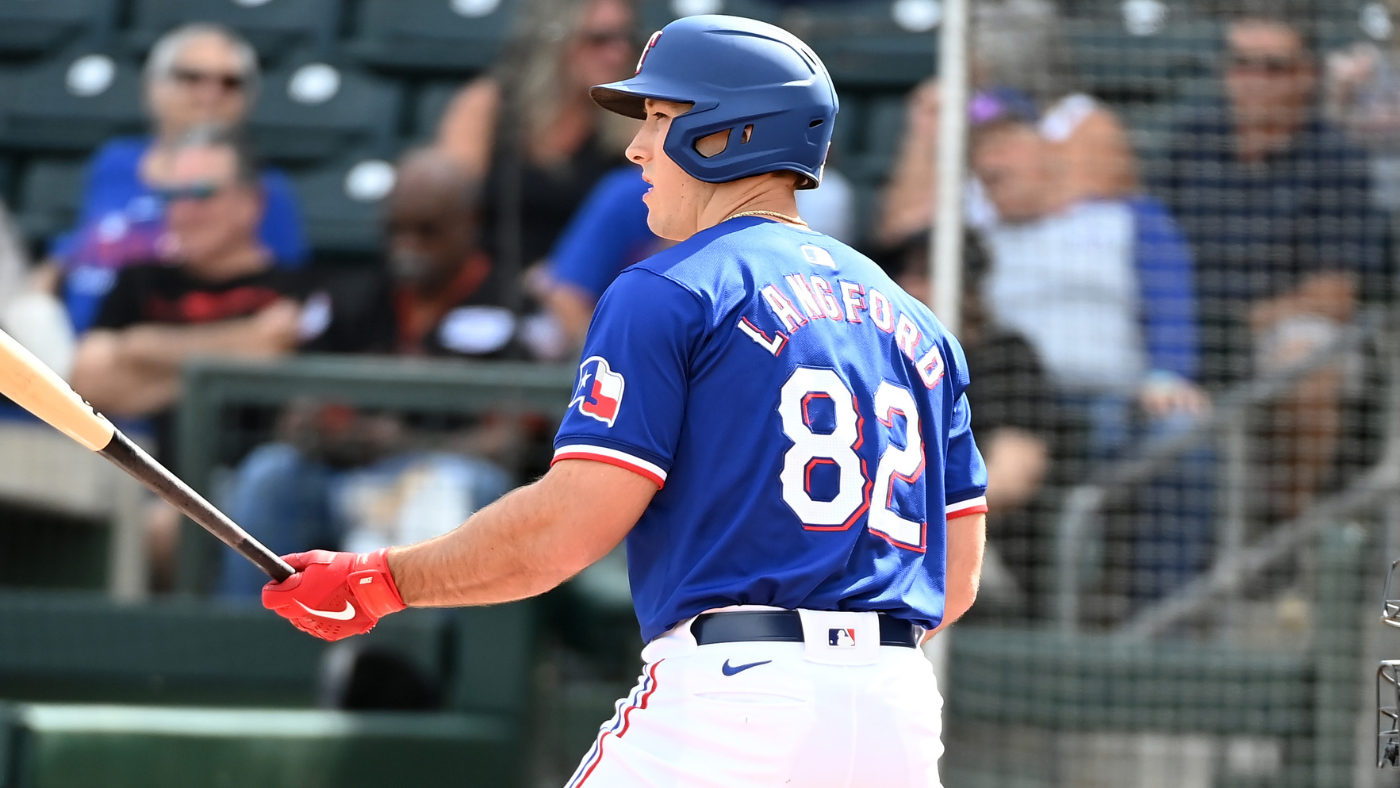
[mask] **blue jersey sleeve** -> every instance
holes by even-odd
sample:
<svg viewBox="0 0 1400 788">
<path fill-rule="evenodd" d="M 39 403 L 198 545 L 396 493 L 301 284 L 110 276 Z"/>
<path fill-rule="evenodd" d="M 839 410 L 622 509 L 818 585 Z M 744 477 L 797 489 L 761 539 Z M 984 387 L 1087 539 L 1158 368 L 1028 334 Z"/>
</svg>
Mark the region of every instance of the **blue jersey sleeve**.
<svg viewBox="0 0 1400 788">
<path fill-rule="evenodd" d="M 554 278 L 598 299 L 621 270 L 643 258 L 657 247 L 658 239 L 651 232 L 647 223 L 648 210 L 642 198 L 648 187 L 638 168 L 628 167 L 605 176 L 593 189 L 556 244 L 550 256 Z"/>
<path fill-rule="evenodd" d="M 946 432 L 944 493 L 946 518 L 952 519 L 986 511 L 987 470 L 972 433 L 970 407 L 965 392 L 970 383 L 965 356 L 955 341 L 950 340 L 944 351 L 949 367 L 944 383 L 950 387 L 950 396 L 955 398 Z M 937 510 L 931 506 L 930 512 Z"/>
<path fill-rule="evenodd" d="M 987 471 L 971 430 L 970 408 L 965 394 L 959 397 L 954 407 L 948 437 L 945 474 L 946 514 L 947 520 L 987 511 L 986 502 Z"/>
<path fill-rule="evenodd" d="M 709 311 L 697 294 L 654 272 L 633 268 L 620 275 L 601 300 L 590 327 L 573 396 L 555 440 L 554 462 L 564 459 L 589 459 L 628 468 L 663 486 L 673 461 L 686 410 L 690 361 L 707 331 Z"/>
</svg>

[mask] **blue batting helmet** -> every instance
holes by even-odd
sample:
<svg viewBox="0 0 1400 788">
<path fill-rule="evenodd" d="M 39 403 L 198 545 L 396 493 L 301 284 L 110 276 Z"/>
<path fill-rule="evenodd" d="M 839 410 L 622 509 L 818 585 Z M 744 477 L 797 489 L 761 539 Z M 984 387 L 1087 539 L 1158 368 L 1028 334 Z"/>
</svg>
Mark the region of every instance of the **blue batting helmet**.
<svg viewBox="0 0 1400 788">
<path fill-rule="evenodd" d="M 645 98 L 693 103 L 692 109 L 673 120 L 663 149 L 684 171 L 703 182 L 720 183 L 774 171 L 792 171 L 805 177 L 799 188 L 814 188 L 819 184 L 839 103 L 825 66 L 804 42 L 781 28 L 751 19 L 719 15 L 699 15 L 676 20 L 652 36 L 642 54 L 635 77 L 591 88 L 591 96 L 601 107 L 629 117 L 645 119 Z M 726 149 L 710 158 L 696 151 L 696 140 L 727 129 L 730 133 Z"/>
</svg>

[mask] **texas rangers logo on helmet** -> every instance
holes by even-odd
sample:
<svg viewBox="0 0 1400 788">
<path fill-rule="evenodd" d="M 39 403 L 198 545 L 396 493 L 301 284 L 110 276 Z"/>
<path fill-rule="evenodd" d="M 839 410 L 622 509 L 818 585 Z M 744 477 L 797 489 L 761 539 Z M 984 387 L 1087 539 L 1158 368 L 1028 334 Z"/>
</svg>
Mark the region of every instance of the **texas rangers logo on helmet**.
<svg viewBox="0 0 1400 788">
<path fill-rule="evenodd" d="M 663 32 L 659 30 L 652 34 L 648 42 L 642 51 L 637 64 L 634 76 L 640 73 L 650 51 L 654 48 Z"/>
<path fill-rule="evenodd" d="M 625 380 L 622 375 L 611 371 L 608 362 L 600 356 L 594 356 L 585 360 L 580 367 L 580 376 L 570 406 L 578 405 L 580 412 L 612 427 L 619 411 L 624 392 Z"/>
</svg>

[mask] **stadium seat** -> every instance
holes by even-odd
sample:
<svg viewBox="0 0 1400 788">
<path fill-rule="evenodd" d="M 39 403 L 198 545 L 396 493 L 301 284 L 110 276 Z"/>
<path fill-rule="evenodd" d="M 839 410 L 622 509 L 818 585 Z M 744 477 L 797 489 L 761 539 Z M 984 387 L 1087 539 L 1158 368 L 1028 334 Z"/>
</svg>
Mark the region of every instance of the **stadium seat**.
<svg viewBox="0 0 1400 788">
<path fill-rule="evenodd" d="M 639 4 L 638 13 L 641 29 L 648 32 L 660 29 L 670 22 L 682 17 L 700 14 L 725 14 L 741 16 L 777 24 L 781 13 L 780 5 L 764 0 L 644 0 Z"/>
<path fill-rule="evenodd" d="M 0 0 L 0 55 L 9 58 L 22 58 L 38 56 L 56 52 L 86 37 L 104 34 L 110 29 L 115 17 L 116 0 L 4 0 Z"/>
<path fill-rule="evenodd" d="M 302 55 L 293 59 L 288 66 L 267 75 L 263 89 L 249 122 L 250 134 L 259 151 L 269 159 L 291 165 L 327 161 L 363 147 L 383 147 L 392 143 L 398 129 L 401 103 L 398 86 L 355 69 L 348 69 Z"/>
<path fill-rule="evenodd" d="M 1066 19 L 1064 27 L 1084 90 L 1110 103 L 1155 103 L 1175 100 L 1184 86 L 1214 73 L 1216 54 L 1221 45 L 1222 33 L 1218 23 L 1198 20 L 1169 20 L 1160 31 L 1147 35 L 1136 35 L 1125 28 L 1121 19 L 1096 19 Z"/>
<path fill-rule="evenodd" d="M 23 172 L 19 188 L 19 199 L 15 212 L 20 227 L 28 241 L 47 241 L 57 234 L 74 226 L 83 187 L 85 163 L 82 159 L 35 159 L 28 163 Z"/>
<path fill-rule="evenodd" d="M 428 83 L 421 88 L 414 105 L 413 119 L 410 137 L 415 140 L 425 142 L 433 139 L 436 135 L 439 123 L 451 102 L 463 85 L 461 81 Z"/>
<path fill-rule="evenodd" d="M 928 5 L 921 0 L 882 0 L 878 2 L 829 2 L 795 6 L 782 15 L 782 24 L 809 44 L 826 65 L 838 87 L 889 88 L 909 87 L 932 74 L 936 65 L 937 27 L 926 27 L 931 19 L 905 9 L 923 9 Z"/>
<path fill-rule="evenodd" d="M 234 29 L 246 37 L 265 61 L 277 62 L 284 55 L 304 47 L 314 47 L 324 51 L 332 44 L 340 23 L 341 3 L 337 0 L 133 0 L 131 13 L 132 29 L 128 37 L 130 45 L 139 52 L 145 52 L 159 36 L 175 26 L 196 21 L 217 23 Z"/>
<path fill-rule="evenodd" d="M 0 147 L 49 152 L 86 153 L 111 137 L 141 132 L 146 124 L 142 106 L 140 73 L 137 67 L 105 51 L 80 48 L 17 73 L 0 76 Z"/>
<path fill-rule="evenodd" d="M 303 220 L 310 243 L 318 259 L 349 257 L 361 258 L 375 255 L 381 249 L 380 204 L 394 184 L 394 169 L 391 156 L 357 154 L 338 160 L 328 165 L 293 175 L 293 181 L 302 209 Z"/>
<path fill-rule="evenodd" d="M 517 0 L 362 0 L 356 17 L 355 32 L 346 49 L 362 62 L 375 68 L 404 72 L 467 74 L 487 68 L 497 57 L 513 22 Z"/>
<path fill-rule="evenodd" d="M 882 93 L 873 95 L 868 98 L 862 115 L 855 119 L 859 124 L 859 146 L 856 155 L 843 159 L 841 170 L 855 182 L 867 185 L 876 185 L 884 182 L 897 152 L 904 126 L 905 108 L 905 95 L 901 93 Z"/>
</svg>

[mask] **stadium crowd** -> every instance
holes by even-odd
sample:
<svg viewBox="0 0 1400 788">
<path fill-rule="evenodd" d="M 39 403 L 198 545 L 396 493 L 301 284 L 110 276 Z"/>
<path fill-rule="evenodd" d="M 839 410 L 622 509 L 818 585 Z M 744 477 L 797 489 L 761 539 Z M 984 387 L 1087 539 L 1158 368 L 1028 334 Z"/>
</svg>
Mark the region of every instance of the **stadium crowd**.
<svg viewBox="0 0 1400 788">
<path fill-rule="evenodd" d="M 1044 615 L 1053 508 L 1064 489 L 1193 425 L 1231 385 L 1286 368 L 1333 342 L 1364 305 L 1387 299 L 1392 268 L 1389 238 L 1400 204 L 1400 49 L 1368 43 L 1322 52 L 1307 12 L 1279 2 L 1228 2 L 1214 84 L 1177 117 L 1166 145 L 1142 158 L 1122 117 L 1075 83 L 1072 52 L 1049 0 L 999 0 L 976 5 L 967 216 L 965 247 L 962 339 L 972 372 L 971 407 L 989 473 L 991 563 L 986 614 Z M 166 455 L 184 360 L 205 354 L 264 359 L 305 352 L 573 362 L 597 299 L 619 271 L 664 246 L 646 226 L 645 184 L 624 156 L 634 123 L 596 108 L 585 89 L 629 74 L 642 45 L 637 9 L 627 0 L 537 0 L 494 68 L 462 87 L 444 108 L 434 137 L 402 154 L 382 205 L 382 254 L 374 265 L 315 253 L 303 228 L 304 209 L 284 172 L 262 165 L 242 128 L 261 89 L 257 52 L 238 32 L 195 23 L 169 32 L 151 47 L 142 77 L 149 134 L 108 141 L 89 161 L 77 225 L 48 242 L 39 264 L 29 268 L 13 227 L 0 216 L 0 323 L 47 359 L 103 412 L 143 423 Z M 427 426 L 397 415 L 299 401 L 278 415 L 275 440 L 243 456 L 221 501 L 234 518 L 280 553 L 320 546 L 360 550 L 422 538 L 451 527 L 511 485 L 502 457 L 523 442 L 547 440 L 547 428 L 505 415 Z M 871 253 L 908 291 L 932 303 L 926 252 L 934 215 L 939 92 L 932 79 L 908 94 L 898 148 L 880 194 L 863 203 L 834 159 L 821 189 L 799 193 L 801 214 L 813 227 Z M 1365 359 L 1347 353 L 1306 377 L 1259 428 L 1271 523 L 1295 516 L 1338 481 L 1344 415 L 1357 395 Z M 1205 567 L 1213 547 L 1214 457 L 1203 449 L 1162 470 L 1122 522 L 1130 570 L 1120 589 L 1137 604 L 1165 595 Z M 167 584 L 176 531 L 173 513 L 154 507 L 150 520 L 157 584 Z M 250 566 L 230 560 L 220 587 L 230 596 L 250 596 L 262 583 Z"/>
</svg>

